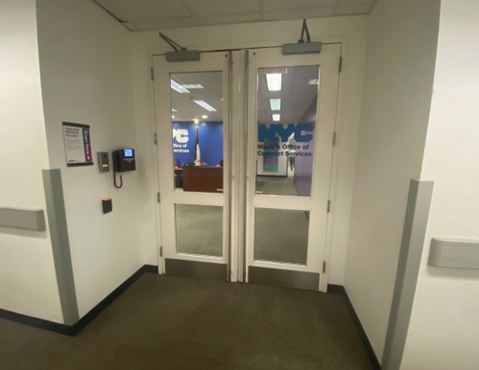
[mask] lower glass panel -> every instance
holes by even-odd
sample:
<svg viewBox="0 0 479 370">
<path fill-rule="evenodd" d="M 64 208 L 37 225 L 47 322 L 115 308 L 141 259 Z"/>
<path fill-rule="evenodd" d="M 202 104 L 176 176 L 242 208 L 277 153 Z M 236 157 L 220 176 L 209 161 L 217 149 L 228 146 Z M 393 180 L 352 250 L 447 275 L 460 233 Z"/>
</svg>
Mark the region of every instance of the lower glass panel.
<svg viewBox="0 0 479 370">
<path fill-rule="evenodd" d="M 201 255 L 207 256 L 222 257 L 223 243 L 223 207 L 217 206 L 194 205 L 184 204 L 176 204 L 176 229 L 177 253 Z"/>
<path fill-rule="evenodd" d="M 254 261 L 264 261 L 277 262 L 306 265 L 307 261 L 307 257 L 309 226 L 309 216 L 306 211 L 277 209 L 255 208 Z"/>
</svg>

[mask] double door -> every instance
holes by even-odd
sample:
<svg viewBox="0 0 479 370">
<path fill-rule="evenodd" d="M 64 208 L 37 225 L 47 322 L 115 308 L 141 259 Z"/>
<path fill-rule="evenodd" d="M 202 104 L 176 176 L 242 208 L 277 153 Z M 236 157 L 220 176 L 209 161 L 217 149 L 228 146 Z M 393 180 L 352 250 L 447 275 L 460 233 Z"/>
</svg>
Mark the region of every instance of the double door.
<svg viewBox="0 0 479 370">
<path fill-rule="evenodd" d="M 327 282 L 325 278 L 327 229 L 333 146 L 338 97 L 340 44 L 323 45 L 321 54 L 283 56 L 281 48 L 272 48 L 200 53 L 200 61 L 169 63 L 164 56 L 154 56 L 155 82 L 155 103 L 159 183 L 161 251 L 159 258 L 160 273 L 182 276 L 326 291 Z"/>
</svg>

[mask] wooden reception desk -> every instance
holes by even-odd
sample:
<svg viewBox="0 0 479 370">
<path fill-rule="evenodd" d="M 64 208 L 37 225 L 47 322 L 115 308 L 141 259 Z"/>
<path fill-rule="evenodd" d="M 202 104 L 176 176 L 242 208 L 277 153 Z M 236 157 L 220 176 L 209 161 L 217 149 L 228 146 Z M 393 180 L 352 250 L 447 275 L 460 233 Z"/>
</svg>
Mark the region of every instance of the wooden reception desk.
<svg viewBox="0 0 479 370">
<path fill-rule="evenodd" d="M 193 192 L 202 192 L 223 193 L 223 167 L 191 166 L 184 166 L 182 170 L 183 184 L 183 190 Z"/>
</svg>

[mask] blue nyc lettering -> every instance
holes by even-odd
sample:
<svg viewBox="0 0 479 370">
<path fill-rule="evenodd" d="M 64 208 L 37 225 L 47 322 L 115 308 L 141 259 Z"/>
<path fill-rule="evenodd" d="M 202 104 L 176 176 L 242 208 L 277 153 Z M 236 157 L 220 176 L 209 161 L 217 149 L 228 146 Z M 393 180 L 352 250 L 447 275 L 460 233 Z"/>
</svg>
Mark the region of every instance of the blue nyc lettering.
<svg viewBox="0 0 479 370">
<path fill-rule="evenodd" d="M 308 132 L 312 132 L 314 128 L 312 124 L 288 124 L 287 129 L 281 124 L 271 124 L 269 128 L 264 124 L 260 124 L 258 134 L 258 141 L 263 143 L 266 138 L 270 142 L 275 142 L 277 133 L 280 137 L 282 142 L 287 142 L 289 137 L 294 133 L 294 138 L 296 142 L 308 142 L 312 140 L 313 136 L 312 134 L 304 134 L 303 136 L 303 131 Z"/>
</svg>

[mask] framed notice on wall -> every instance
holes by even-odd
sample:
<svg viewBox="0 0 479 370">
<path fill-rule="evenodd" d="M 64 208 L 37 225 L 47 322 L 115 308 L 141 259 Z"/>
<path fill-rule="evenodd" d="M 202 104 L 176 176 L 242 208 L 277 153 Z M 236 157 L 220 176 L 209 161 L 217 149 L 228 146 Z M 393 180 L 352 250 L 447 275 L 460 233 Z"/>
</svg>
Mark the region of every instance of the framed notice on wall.
<svg viewBox="0 0 479 370">
<path fill-rule="evenodd" d="M 93 160 L 91 148 L 90 133 L 90 126 L 81 124 L 73 123 L 63 122 L 63 132 L 66 155 L 67 166 L 69 167 L 93 165 Z"/>
</svg>

